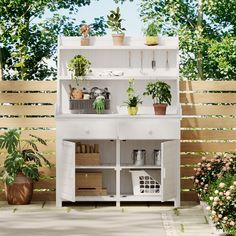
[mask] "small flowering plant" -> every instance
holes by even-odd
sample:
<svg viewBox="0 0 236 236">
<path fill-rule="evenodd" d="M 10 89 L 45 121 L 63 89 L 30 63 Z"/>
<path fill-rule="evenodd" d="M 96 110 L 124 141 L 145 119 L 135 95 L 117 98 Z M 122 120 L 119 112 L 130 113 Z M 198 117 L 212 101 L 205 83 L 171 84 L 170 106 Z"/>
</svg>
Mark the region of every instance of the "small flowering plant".
<svg viewBox="0 0 236 236">
<path fill-rule="evenodd" d="M 224 232 L 229 233 L 233 235 L 236 235 L 236 175 L 232 175 L 228 173 L 223 177 L 217 181 L 216 182 L 216 187 L 214 191 L 212 191 L 212 195 L 209 198 L 209 202 L 208 210 L 210 210 L 210 217 L 215 225 L 217 229 L 222 229 Z"/>
<path fill-rule="evenodd" d="M 204 156 L 201 161 L 196 168 L 194 168 L 195 172 L 194 181 L 194 185 L 195 189 L 199 196 L 201 200 L 206 201 L 207 201 L 209 197 L 209 193 L 215 188 L 216 181 L 223 176 L 227 174 L 234 175 L 236 174 L 236 157 L 229 155 L 226 154 L 222 155 L 218 155 L 214 158 L 212 159 L 208 159 Z"/>
</svg>

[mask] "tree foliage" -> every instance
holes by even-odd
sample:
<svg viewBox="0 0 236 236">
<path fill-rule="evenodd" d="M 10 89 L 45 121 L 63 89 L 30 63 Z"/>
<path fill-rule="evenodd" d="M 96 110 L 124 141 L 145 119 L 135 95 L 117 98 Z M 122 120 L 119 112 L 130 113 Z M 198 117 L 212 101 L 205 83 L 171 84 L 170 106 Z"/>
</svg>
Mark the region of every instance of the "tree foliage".
<svg viewBox="0 0 236 236">
<path fill-rule="evenodd" d="M 56 49 L 58 35 L 73 36 L 79 35 L 79 24 L 73 19 L 57 13 L 60 9 L 68 10 L 70 14 L 73 13 L 78 12 L 79 7 L 91 4 L 91 0 L 28 0 L 2 0 L 0 3 L 0 44 L 2 57 L 2 62 L 4 70 L 4 80 L 43 80 L 52 77 L 55 79 L 56 71 L 54 67 L 48 65 L 48 60 L 51 60 L 55 53 Z M 94 18 L 94 23 L 91 24 L 91 34 L 96 35 L 104 35 L 106 27 L 103 17 Z M 47 10 L 54 13 L 52 18 L 43 20 L 42 18 Z"/>
<path fill-rule="evenodd" d="M 141 0 L 140 7 L 140 15 L 144 24 L 147 24 L 154 21 L 160 28 L 161 34 L 170 35 L 179 35 L 181 54 L 181 60 L 180 67 L 182 78 L 193 79 L 204 79 L 231 80 L 235 78 L 236 30 L 236 7 L 235 0 L 151 0 L 149 1 Z"/>
</svg>

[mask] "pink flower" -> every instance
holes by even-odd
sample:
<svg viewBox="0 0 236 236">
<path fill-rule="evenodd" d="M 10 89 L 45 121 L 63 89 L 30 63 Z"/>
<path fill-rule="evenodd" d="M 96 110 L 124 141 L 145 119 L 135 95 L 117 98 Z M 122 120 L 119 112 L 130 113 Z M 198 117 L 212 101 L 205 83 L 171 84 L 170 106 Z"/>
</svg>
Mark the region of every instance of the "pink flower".
<svg viewBox="0 0 236 236">
<path fill-rule="evenodd" d="M 225 184 L 224 183 L 220 183 L 219 186 L 220 188 L 224 188 L 225 186 Z"/>
</svg>

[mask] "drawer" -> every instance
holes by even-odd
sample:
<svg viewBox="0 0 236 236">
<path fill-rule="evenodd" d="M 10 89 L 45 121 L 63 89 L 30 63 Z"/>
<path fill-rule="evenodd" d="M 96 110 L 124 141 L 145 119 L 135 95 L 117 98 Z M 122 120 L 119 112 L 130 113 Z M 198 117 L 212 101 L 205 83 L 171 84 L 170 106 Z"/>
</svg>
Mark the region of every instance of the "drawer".
<svg viewBox="0 0 236 236">
<path fill-rule="evenodd" d="M 141 120 L 132 119 L 123 121 L 121 119 L 118 123 L 118 133 L 119 139 L 180 139 L 180 120 L 178 119 L 167 119 L 169 120 L 163 119 L 145 119 Z"/>
<path fill-rule="evenodd" d="M 116 122 L 112 120 L 105 119 L 101 120 L 97 119 L 66 119 L 57 122 L 57 135 L 61 135 L 64 139 L 116 139 L 117 137 L 116 126 Z"/>
</svg>

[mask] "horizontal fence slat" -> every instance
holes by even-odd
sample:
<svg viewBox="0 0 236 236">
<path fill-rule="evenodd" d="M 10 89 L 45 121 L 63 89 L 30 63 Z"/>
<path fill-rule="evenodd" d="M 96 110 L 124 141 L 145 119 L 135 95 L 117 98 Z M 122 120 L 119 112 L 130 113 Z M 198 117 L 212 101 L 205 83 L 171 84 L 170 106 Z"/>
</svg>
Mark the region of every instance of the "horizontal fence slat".
<svg viewBox="0 0 236 236">
<path fill-rule="evenodd" d="M 43 117 L 41 118 L 2 118 L 0 123 L 0 127 L 5 128 L 55 128 L 55 119 L 53 118 L 47 118 Z"/>
<path fill-rule="evenodd" d="M 54 167 L 48 168 L 50 167 L 40 167 L 39 170 L 40 176 L 43 177 L 52 177 L 56 176 L 56 168 Z"/>
<path fill-rule="evenodd" d="M 180 102 L 183 103 L 191 103 L 195 104 L 200 103 L 236 103 L 236 93 L 181 93 L 180 96 Z M 236 82 L 235 85 L 236 87 Z"/>
<path fill-rule="evenodd" d="M 56 180 L 54 179 L 40 179 L 40 180 L 34 183 L 34 189 L 55 189 L 56 187 Z"/>
<path fill-rule="evenodd" d="M 182 105 L 182 114 L 185 115 L 191 115 L 191 116 L 195 115 L 199 116 L 200 115 L 223 115 L 227 116 L 232 115 L 236 115 L 236 107 L 235 105 L 229 106 L 231 105 Z"/>
<path fill-rule="evenodd" d="M 35 135 L 41 138 L 46 139 L 56 139 L 56 131 L 54 130 L 21 130 L 21 138 L 24 139 L 31 139 L 33 138 L 28 135 L 30 134 Z M 7 131 L 0 130 L 0 135 L 1 135 L 5 132 Z M 1 121 L 0 123 L 1 125 Z"/>
<path fill-rule="evenodd" d="M 207 159 L 211 159 L 214 158 L 215 155 L 211 154 L 204 155 L 200 155 L 196 154 L 197 155 L 191 154 L 182 154 L 181 157 L 181 165 L 195 165 L 201 161 L 203 156 L 207 158 Z"/>
<path fill-rule="evenodd" d="M 193 171 L 194 167 L 181 167 L 181 177 L 190 177 L 194 176 L 194 169 Z"/>
<path fill-rule="evenodd" d="M 181 127 L 184 128 L 236 128 L 236 119 L 234 118 L 183 118 L 181 122 Z"/>
<path fill-rule="evenodd" d="M 13 105 L 15 106 L 7 105 L 3 105 L 5 106 L 0 106 L 0 114 L 1 116 L 10 115 L 17 116 L 21 115 L 34 116 L 39 115 L 44 116 L 42 115 L 50 116 L 54 115 L 55 111 L 55 106 L 53 105 L 47 105 L 43 106 L 37 105 L 34 106 L 30 105 Z"/>
<path fill-rule="evenodd" d="M 181 179 L 181 189 L 193 189 L 194 185 L 193 187 L 193 180 L 191 179 Z"/>
<path fill-rule="evenodd" d="M 34 189 L 55 189 L 56 185 L 56 183 L 55 179 L 40 179 L 39 181 L 35 182 L 34 183 Z M 0 189 L 4 189 L 5 188 L 4 185 L 3 181 L 0 181 Z"/>
<path fill-rule="evenodd" d="M 194 191 L 190 191 L 188 192 L 181 192 L 181 201 L 197 201 L 198 203 L 199 199 L 197 195 Z"/>
<path fill-rule="evenodd" d="M 56 158 L 55 154 L 44 154 L 45 158 L 52 164 L 56 164 Z M 3 165 L 6 158 L 6 153 L 1 152 L 0 155 L 0 166 L 1 166 Z M 54 152 L 55 152 L 55 150 L 51 150 Z"/>
<path fill-rule="evenodd" d="M 181 145 L 181 152 L 234 152 L 236 148 L 236 142 L 228 143 L 230 142 L 225 143 L 221 142 L 211 142 L 213 143 L 207 142 L 182 142 Z"/>
<path fill-rule="evenodd" d="M 236 130 L 181 130 L 181 140 L 236 140 Z"/>
<path fill-rule="evenodd" d="M 0 91 L 55 91 L 57 87 L 57 81 L 0 81 Z"/>
<path fill-rule="evenodd" d="M 56 101 L 56 93 L 0 93 L 0 103 L 14 103 L 18 104 L 23 103 L 49 103 L 54 104 Z"/>
<path fill-rule="evenodd" d="M 236 82 L 234 81 L 180 81 L 180 90 L 183 91 L 236 91 Z"/>
<path fill-rule="evenodd" d="M 34 190 L 33 197 L 32 201 L 55 201 L 55 197 L 56 197 L 55 191 L 49 191 L 35 192 Z M 6 201 L 5 194 L 4 192 L 0 192 L 0 201 Z"/>
</svg>

